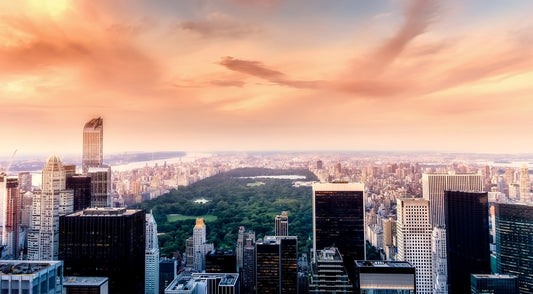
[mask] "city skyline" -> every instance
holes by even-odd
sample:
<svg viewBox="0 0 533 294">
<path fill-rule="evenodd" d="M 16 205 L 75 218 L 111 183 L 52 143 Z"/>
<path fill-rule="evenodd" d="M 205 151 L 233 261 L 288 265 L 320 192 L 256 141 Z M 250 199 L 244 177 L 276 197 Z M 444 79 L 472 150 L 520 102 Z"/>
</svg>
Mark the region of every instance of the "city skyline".
<svg viewBox="0 0 533 294">
<path fill-rule="evenodd" d="M 105 152 L 180 150 L 194 151 L 265 150 L 374 150 L 515 153 L 529 152 L 530 140 L 522 135 L 530 130 L 532 102 L 530 97 L 533 62 L 530 12 L 533 5 L 530 1 L 445 1 L 429 0 L 337 1 L 333 3 L 320 1 L 249 0 L 161 1 L 27 1 L 15 2 L 1 0 L 0 5 L 0 95 L 3 103 L 0 134 L 8 139 L 0 148 L 6 158 L 16 149 L 21 153 L 80 153 L 83 138 L 78 134 L 84 122 L 101 115 L 106 121 Z M 506 144 L 521 138 L 524 144 Z"/>
</svg>

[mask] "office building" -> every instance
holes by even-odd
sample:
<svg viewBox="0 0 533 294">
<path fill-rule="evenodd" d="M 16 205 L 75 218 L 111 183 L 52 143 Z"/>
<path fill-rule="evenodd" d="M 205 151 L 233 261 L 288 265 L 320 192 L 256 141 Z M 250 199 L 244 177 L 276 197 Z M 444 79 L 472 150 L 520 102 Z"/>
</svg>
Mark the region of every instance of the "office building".
<svg viewBox="0 0 533 294">
<path fill-rule="evenodd" d="M 64 169 L 60 158 L 56 156 L 50 156 L 42 172 L 42 188 L 39 193 L 35 193 L 32 205 L 32 213 L 30 230 L 28 236 L 28 258 L 31 260 L 58 260 L 59 219 L 60 215 L 72 211 L 72 190 L 66 190 L 66 178 Z"/>
<path fill-rule="evenodd" d="M 420 293 L 418 290 L 415 275 L 415 266 L 405 261 L 355 261 L 355 270 L 354 293 L 368 294 L 383 293 L 406 294 L 411 294 Z"/>
<path fill-rule="evenodd" d="M 0 285 L 2 293 L 15 294 L 62 294 L 63 288 L 63 261 L 34 261 L 12 260 L 0 260 Z"/>
<path fill-rule="evenodd" d="M 242 282 L 241 283 L 241 293 L 245 294 L 252 293 L 255 287 L 255 274 L 256 270 L 255 258 L 256 251 L 255 250 L 255 233 L 252 235 L 254 236 L 250 235 L 245 239 L 245 243 L 243 249 L 243 266 L 239 273 L 240 273 Z"/>
<path fill-rule="evenodd" d="M 234 250 L 228 249 L 225 250 L 219 249 L 207 253 L 206 258 L 206 267 L 205 271 L 208 273 L 237 273 L 236 259 L 236 255 Z"/>
<path fill-rule="evenodd" d="M 533 293 L 533 204 L 511 204 L 495 203 L 496 231 L 496 267 L 499 274 L 515 275 L 518 276 L 520 293 Z"/>
<path fill-rule="evenodd" d="M 192 265 L 195 270 L 199 272 L 205 271 L 206 262 L 205 262 L 207 253 L 214 250 L 214 244 L 210 243 L 206 243 L 206 226 L 203 218 L 197 218 L 195 226 L 193 230 L 192 243 L 192 252 L 190 247 L 187 248 L 187 265 L 189 265 L 189 254 L 193 253 L 192 254 Z M 191 245 L 189 238 L 187 241 L 187 246 Z"/>
<path fill-rule="evenodd" d="M 256 287 L 257 293 L 272 294 L 272 293 L 281 294 L 293 294 L 297 293 L 297 237 L 293 236 L 265 236 L 265 238 L 256 243 Z"/>
<path fill-rule="evenodd" d="M 529 165 L 525 164 L 521 166 L 520 171 L 520 201 L 526 203 L 531 201 L 530 194 L 530 178 L 529 173 L 528 166 Z"/>
<path fill-rule="evenodd" d="M 164 291 L 165 294 L 195 294 L 199 293 L 212 294 L 240 294 L 239 278 L 239 274 L 229 273 L 189 273 L 185 272 L 180 274 L 176 278 Z"/>
<path fill-rule="evenodd" d="M 490 273 L 490 260 L 488 214 L 488 196 L 486 192 L 481 192 L 445 191 L 444 201 L 445 209 L 446 239 L 446 243 L 448 279 L 448 293 L 453 294 L 461 294 L 470 292 L 470 275 L 473 273 L 486 274 Z"/>
<path fill-rule="evenodd" d="M 165 289 L 177 276 L 177 264 L 178 266 L 176 259 L 172 259 L 162 258 L 159 263 L 159 294 L 163 294 Z"/>
<path fill-rule="evenodd" d="M 82 169 L 85 174 L 89 168 L 100 168 L 103 164 L 103 119 L 100 117 L 91 120 L 85 124 L 83 131 L 83 146 Z"/>
<path fill-rule="evenodd" d="M 311 264 L 311 278 L 309 282 L 309 294 L 335 293 L 353 293 L 353 286 L 350 282 L 343 262 L 342 257 L 337 248 L 332 247 L 319 250 L 316 254 L 316 258 L 312 258 L 313 262 Z"/>
<path fill-rule="evenodd" d="M 277 215 L 275 218 L 275 236 L 288 236 L 288 216 L 286 211 L 282 211 L 281 215 Z"/>
<path fill-rule="evenodd" d="M 21 209 L 21 200 L 18 182 L 19 184 L 18 177 L 9 177 L 4 173 L 0 173 L 0 211 L 1 245 L 4 246 L 4 251 L 1 255 L 10 257 L 14 259 L 18 258 L 20 253 L 19 236 L 20 231 Z"/>
<path fill-rule="evenodd" d="M 110 198 L 111 184 L 111 168 L 108 166 L 104 166 L 100 167 L 92 167 L 87 170 L 87 174 L 91 179 L 91 207 L 110 207 L 111 202 Z"/>
<path fill-rule="evenodd" d="M 314 183 L 313 188 L 313 248 L 314 252 L 321 249 L 334 246 L 337 247 L 343 259 L 344 264 L 350 278 L 353 279 L 354 271 L 353 260 L 365 260 L 364 213 L 364 185 L 361 183 Z"/>
<path fill-rule="evenodd" d="M 397 200 L 397 245 L 398 247 L 397 260 L 402 261 L 409 261 L 416 269 L 416 292 L 420 294 L 432 294 L 434 285 L 433 281 L 432 250 L 431 244 L 432 232 L 431 226 L 429 220 L 429 201 L 419 198 L 401 198 Z"/>
<path fill-rule="evenodd" d="M 518 277 L 516 276 L 493 274 L 471 274 L 471 294 L 488 294 L 486 293 L 495 294 L 519 294 Z"/>
<path fill-rule="evenodd" d="M 434 286 L 434 294 L 448 294 L 447 277 L 447 265 L 446 242 L 446 230 L 442 227 L 434 227 L 432 234 L 432 247 Z"/>
<path fill-rule="evenodd" d="M 422 177 L 423 199 L 429 200 L 431 206 L 430 211 L 431 215 L 430 220 L 432 227 L 445 225 L 444 214 L 444 191 L 447 190 L 474 192 L 479 192 L 483 191 L 483 180 L 482 175 L 478 174 L 423 174 Z"/>
<path fill-rule="evenodd" d="M 73 211 L 79 211 L 91 207 L 91 177 L 83 175 L 75 175 L 66 177 L 66 188 L 73 191 Z"/>
<path fill-rule="evenodd" d="M 60 231 L 59 258 L 64 261 L 66 275 L 73 276 L 96 276 L 109 278 L 109 292 L 116 294 L 144 294 L 145 288 L 145 258 L 146 238 L 145 215 L 144 210 L 137 210 L 121 208 L 90 208 L 61 217 L 59 224 Z"/>
<path fill-rule="evenodd" d="M 146 225 L 145 270 L 145 294 L 157 294 L 159 291 L 159 255 L 160 255 L 158 243 L 157 230 L 157 224 L 152 214 L 146 214 Z"/>
<path fill-rule="evenodd" d="M 68 276 L 64 276 L 63 281 L 63 287 L 64 291 L 63 294 L 109 294 L 109 285 L 107 277 L 86 277 Z"/>
</svg>

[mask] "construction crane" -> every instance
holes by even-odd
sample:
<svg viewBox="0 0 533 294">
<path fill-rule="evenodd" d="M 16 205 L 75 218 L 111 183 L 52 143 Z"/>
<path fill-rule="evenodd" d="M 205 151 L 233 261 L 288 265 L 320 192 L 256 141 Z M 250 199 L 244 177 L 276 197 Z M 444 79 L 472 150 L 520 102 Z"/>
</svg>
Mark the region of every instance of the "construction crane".
<svg viewBox="0 0 533 294">
<path fill-rule="evenodd" d="M 11 156 L 6 169 L 4 171 L 0 172 L 0 173 L 4 173 L 7 177 L 7 175 L 11 167 L 15 156 L 18 150 L 19 149 L 15 149 Z"/>
</svg>

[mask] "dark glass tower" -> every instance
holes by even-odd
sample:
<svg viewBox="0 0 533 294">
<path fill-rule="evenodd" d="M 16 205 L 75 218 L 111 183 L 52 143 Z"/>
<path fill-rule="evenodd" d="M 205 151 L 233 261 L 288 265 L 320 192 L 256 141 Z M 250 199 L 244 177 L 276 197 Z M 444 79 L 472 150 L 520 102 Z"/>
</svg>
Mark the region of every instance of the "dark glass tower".
<svg viewBox="0 0 533 294">
<path fill-rule="evenodd" d="M 87 176 L 77 175 L 72 176 L 67 176 L 66 181 L 66 189 L 73 190 L 73 208 L 75 212 L 82 210 L 91 206 L 91 177 Z"/>
<path fill-rule="evenodd" d="M 533 204 L 509 204 L 495 203 L 496 245 L 497 243 L 497 269 L 498 273 L 518 276 L 520 293 L 533 293 Z"/>
<path fill-rule="evenodd" d="M 315 251 L 334 246 L 338 248 L 343 260 L 350 279 L 353 280 L 354 276 L 354 260 L 365 260 L 364 219 L 364 185 L 361 183 L 318 183 L 313 185 L 313 230 L 314 234 L 313 247 L 314 253 Z"/>
<path fill-rule="evenodd" d="M 59 252 L 59 259 L 64 261 L 64 270 L 66 276 L 97 276 L 109 278 L 109 293 L 126 294 L 144 294 L 145 268 L 145 210 L 137 210 L 110 208 L 99 208 L 95 209 L 88 209 L 60 217 L 59 226 L 60 237 Z"/>
<path fill-rule="evenodd" d="M 297 294 L 297 237 L 293 236 L 284 236 L 280 237 L 266 236 L 262 242 L 256 242 L 256 279 L 257 293 L 272 294 Z"/>
<path fill-rule="evenodd" d="M 488 197 L 486 192 L 477 192 L 445 191 L 444 198 L 444 203 L 446 230 L 447 260 L 449 294 L 459 293 L 457 294 L 470 293 L 470 274 L 486 274 L 490 273 L 490 260 L 489 237 L 488 214 Z"/>
</svg>

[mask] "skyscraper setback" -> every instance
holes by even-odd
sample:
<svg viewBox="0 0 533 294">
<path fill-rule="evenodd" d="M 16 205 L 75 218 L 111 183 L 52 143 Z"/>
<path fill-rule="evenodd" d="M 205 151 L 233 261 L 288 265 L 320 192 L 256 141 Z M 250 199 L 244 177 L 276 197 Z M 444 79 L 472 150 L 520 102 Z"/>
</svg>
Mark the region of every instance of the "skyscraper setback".
<svg viewBox="0 0 533 294">
<path fill-rule="evenodd" d="M 100 117 L 91 120 L 85 124 L 83 131 L 83 147 L 82 168 L 84 173 L 86 173 L 90 167 L 96 167 L 97 168 L 103 166 L 103 119 Z"/>
</svg>

